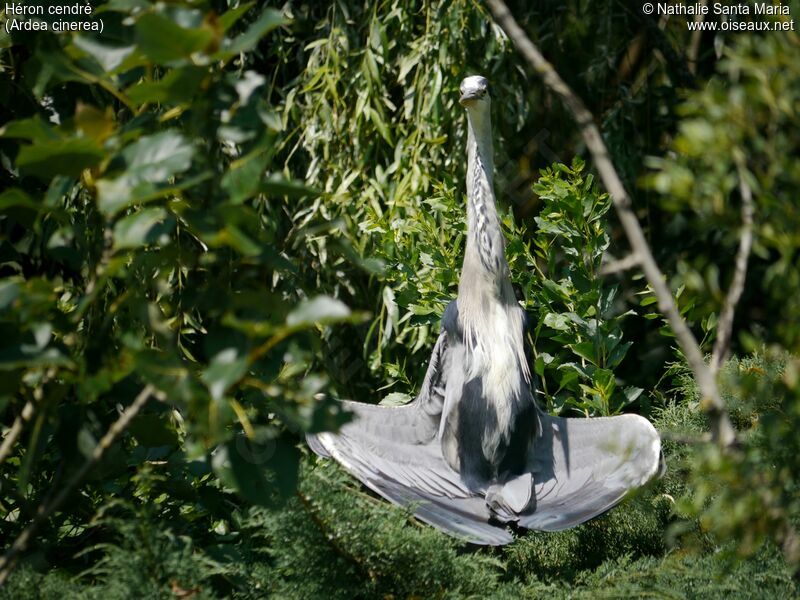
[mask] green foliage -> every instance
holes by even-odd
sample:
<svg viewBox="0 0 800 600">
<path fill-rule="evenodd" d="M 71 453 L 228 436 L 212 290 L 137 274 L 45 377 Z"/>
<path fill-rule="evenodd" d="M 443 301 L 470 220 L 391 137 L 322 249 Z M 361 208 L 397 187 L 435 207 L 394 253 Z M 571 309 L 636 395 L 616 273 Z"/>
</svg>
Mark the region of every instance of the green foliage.
<svg viewBox="0 0 800 600">
<path fill-rule="evenodd" d="M 741 36 L 719 64 L 719 73 L 700 89 L 689 94 L 680 110 L 683 116 L 667 157 L 649 159 L 654 171 L 643 179 L 646 186 L 663 196 L 663 205 L 677 214 L 675 220 L 696 243 L 698 251 L 679 260 L 676 287 L 683 284 L 696 304 L 702 306 L 704 316 L 717 311 L 727 287 L 740 227 L 740 178 L 752 189 L 755 208 L 755 237 L 748 281 L 749 307 L 745 302 L 741 340 L 748 352 L 756 349 L 758 339 L 778 342 L 794 353 L 800 349 L 800 329 L 797 325 L 799 278 L 797 264 L 799 218 L 794 197 L 800 181 L 800 155 L 797 137 L 792 132 L 798 127 L 798 114 L 794 107 L 800 97 L 799 68 L 797 62 L 797 35 L 781 36 Z"/>
<path fill-rule="evenodd" d="M 268 596 L 292 598 L 473 597 L 514 598 L 545 595 L 557 598 L 586 597 L 721 597 L 726 594 L 772 598 L 793 597 L 798 591 L 778 552 L 769 546 L 748 560 L 735 563 L 720 559 L 720 553 L 668 552 L 660 534 L 667 520 L 669 500 L 655 487 L 604 517 L 567 532 L 555 534 L 529 534 L 504 550 L 459 551 L 457 542 L 430 528 L 408 520 L 407 513 L 362 493 L 342 470 L 328 462 L 304 465 L 299 496 L 278 509 L 250 509 L 230 515 L 239 533 L 235 535 L 220 524 L 203 545 L 169 525 L 158 526 L 149 507 L 108 506 L 118 517 L 111 517 L 104 511 L 94 527 L 113 530 L 113 542 L 89 549 L 95 566 L 70 580 L 57 571 L 42 576 L 27 565 L 15 574 L 0 598 L 26 597 L 28 589 L 37 589 L 41 597 L 120 598 L 146 593 L 154 597 L 168 597 L 183 590 L 204 597 L 254 598 Z"/>
<path fill-rule="evenodd" d="M 506 554 L 508 572 L 524 580 L 532 573 L 542 580 L 550 583 L 561 582 L 574 582 L 583 572 L 593 570 L 602 564 L 628 557 L 664 556 L 667 549 L 663 533 L 670 514 L 670 503 L 667 497 L 649 490 L 628 501 L 623 510 L 615 510 L 578 528 L 555 533 L 531 532 L 509 548 Z"/>
<path fill-rule="evenodd" d="M 564 596 L 571 598 L 621 598 L 634 597 L 657 598 L 713 598 L 721 600 L 732 597 L 784 598 L 797 595 L 797 586 L 776 551 L 771 549 L 762 552 L 752 560 L 739 563 L 735 568 L 710 555 L 700 556 L 673 554 L 661 560 L 650 558 L 634 560 L 627 558 L 610 561 L 594 572 L 586 572 Z"/>
<path fill-rule="evenodd" d="M 703 248 L 678 261 L 678 276 L 672 284 L 685 290 L 682 312 L 693 320 L 699 320 L 708 342 L 714 339 L 717 312 L 729 284 L 723 270 L 730 271 L 738 242 L 743 189 L 751 188 L 755 210 L 753 255 L 750 260 L 743 305 L 738 308 L 738 341 L 741 347 L 756 352 L 753 357 L 728 361 L 719 378 L 722 395 L 741 436 L 741 448 L 723 455 L 717 448 L 702 446 L 686 456 L 687 481 L 681 511 L 699 519 L 703 530 L 718 540 L 733 540 L 736 552 L 750 556 L 769 538 L 779 543 L 791 565 L 800 564 L 800 542 L 797 538 L 798 508 L 797 417 L 800 406 L 797 393 L 796 360 L 800 338 L 796 317 L 800 292 L 797 264 L 800 222 L 794 198 L 798 185 L 798 140 L 791 132 L 797 127 L 797 111 L 792 108 L 800 98 L 797 74 L 797 36 L 784 36 L 743 37 L 728 48 L 715 76 L 703 87 L 686 95 L 681 121 L 667 157 L 651 160 L 652 172 L 644 178 L 645 185 L 663 195 L 665 204 Z M 677 380 L 691 407 L 701 404 L 696 387 L 685 372 Z M 769 351 L 761 349 L 763 343 L 772 344 Z"/>
<path fill-rule="evenodd" d="M 0 462 L 0 539 L 14 540 L 49 493 L 67 483 L 109 426 L 147 383 L 166 393 L 166 402 L 149 402 L 65 506 L 43 525 L 1 597 L 263 597 L 461 597 L 796 596 L 792 528 L 797 526 L 797 297 L 797 85 L 796 36 L 735 36 L 720 63 L 704 37 L 693 91 L 682 53 L 690 38 L 679 19 L 662 28 L 621 4 L 549 1 L 513 10 L 556 67 L 598 115 L 615 162 L 632 190 L 645 155 L 656 155 L 635 204 L 661 262 L 676 267 L 681 313 L 711 341 L 731 265 L 738 224 L 738 170 L 754 190 L 757 206 L 755 255 L 737 325 L 739 344 L 719 380 L 744 444 L 731 457 L 675 439 L 705 432 L 695 388 L 676 359 L 653 299 L 639 284 L 613 283 L 597 275 L 604 253 L 620 238 L 608 204 L 579 159 L 564 167 L 556 157 L 583 153 L 573 125 L 548 92 L 525 76 L 512 47 L 481 4 L 470 0 L 420 0 L 408 3 L 290 3 L 279 8 L 212 0 L 197 2 L 109 2 L 101 6 L 105 34 L 0 34 L 0 417 L 4 439 L 19 416 L 23 432 Z M 335 465 L 302 458 L 302 432 L 334 428 L 344 420 L 331 397 L 403 402 L 420 381 L 443 307 L 455 294 L 463 244 L 464 118 L 455 93 L 462 76 L 482 72 L 492 81 L 498 190 L 512 271 L 531 319 L 535 367 L 548 409 L 603 416 L 630 407 L 641 387 L 650 389 L 656 426 L 677 438 L 665 440 L 669 474 L 602 518 L 559 534 L 528 534 L 506 549 L 469 549 L 365 493 Z M 758 339 L 777 342 L 794 354 L 749 355 Z M 639 304 L 647 318 L 624 320 L 627 308 Z"/>
<path fill-rule="evenodd" d="M 295 28 L 305 47 L 300 72 L 285 79 L 292 84 L 279 91 L 283 103 L 281 115 L 286 125 L 287 165 L 304 176 L 307 183 L 328 193 L 324 201 L 298 206 L 295 221 L 315 233 L 300 241 L 315 260 L 299 265 L 301 276 L 314 277 L 321 286 L 332 288 L 352 306 L 367 309 L 374 315 L 368 331 L 362 332 L 364 363 L 375 377 L 361 387 L 348 376 L 355 367 L 343 364 L 331 369 L 335 392 L 366 400 L 379 388 L 419 383 L 423 375 L 428 350 L 432 347 L 445 304 L 454 297 L 461 257 L 463 179 L 466 173 L 465 120 L 456 95 L 461 78 L 479 71 L 493 77 L 493 92 L 503 113 L 494 126 L 499 136 L 497 164 L 508 162 L 502 141 L 513 136 L 528 114 L 523 75 L 514 68 L 514 50 L 501 31 L 490 22 L 485 7 L 471 0 L 431 0 L 407 3 L 378 2 L 373 5 L 304 5 L 295 12 L 305 18 Z M 329 251 L 338 250 L 352 261 L 328 259 Z M 381 277 L 368 288 L 364 275 Z M 287 67 L 295 48 L 285 46 Z"/>
<path fill-rule="evenodd" d="M 548 407 L 555 412 L 573 408 L 587 415 L 607 416 L 618 413 L 641 395 L 642 389 L 630 386 L 619 389 L 614 371 L 624 359 L 633 342 L 623 341 L 622 320 L 616 301 L 620 286 L 607 284 L 600 272 L 601 263 L 609 245 L 608 227 L 606 215 L 611 205 L 608 195 L 599 193 L 591 174 L 583 176 L 584 162 L 577 157 L 569 167 L 560 163 L 543 171 L 534 188 L 544 205 L 536 220 L 537 230 L 533 237 L 534 253 L 530 255 L 523 241 L 527 234 L 522 227 L 509 232 L 508 254 L 512 272 L 517 276 L 530 312 L 534 368 Z M 535 269 L 535 278 L 527 274 L 530 268 Z"/>
<path fill-rule="evenodd" d="M 688 481 L 679 508 L 683 515 L 698 519 L 702 529 L 720 540 L 733 542 L 732 550 L 746 556 L 753 555 L 769 538 L 781 544 L 788 560 L 795 565 L 800 559 L 800 551 L 794 528 L 800 518 L 800 463 L 798 459 L 800 449 L 795 433 L 800 425 L 800 363 L 784 353 L 763 350 L 750 358 L 727 362 L 721 374 L 723 395 L 731 407 L 731 416 L 741 435 L 742 444 L 734 453 L 723 454 L 714 446 L 703 447 L 686 458 L 690 468 Z M 698 396 L 696 384 L 685 374 L 678 380 L 690 407 L 696 403 Z"/>
<path fill-rule="evenodd" d="M 283 213 L 301 198 L 318 198 L 320 193 L 283 175 L 274 158 L 282 139 L 281 122 L 264 91 L 267 79 L 247 67 L 257 56 L 243 57 L 285 21 L 275 9 L 232 9 L 219 15 L 189 6 L 116 6 L 104 15 L 110 32 L 101 38 L 12 35 L 4 56 L 15 65 L 4 73 L 4 114 L 15 117 L 0 128 L 5 184 L 0 225 L 3 278 L 0 283 L 2 336 L 0 408 L 9 426 L 27 403 L 32 409 L 31 425 L 0 467 L 4 496 L 0 508 L 2 538 L 13 539 L 47 492 L 69 480 L 123 407 L 148 383 L 168 395 L 169 405 L 151 402 L 107 454 L 86 488 L 59 516 L 49 534 L 76 543 L 89 538 L 85 523 L 113 493 L 122 497 L 149 496 L 131 473 L 156 460 L 174 469 L 154 484 L 161 494 L 206 497 L 189 512 L 208 520 L 233 489 L 248 503 L 271 505 L 294 492 L 299 455 L 295 440 L 284 433 L 334 427 L 343 420 L 335 403 L 313 398 L 326 379 L 311 368 L 310 350 L 319 344 L 319 334 L 332 324 L 361 321 L 363 316 L 296 275 L 301 260 L 283 238 L 288 225 Z"/>
<path fill-rule="evenodd" d="M 370 355 L 370 366 L 374 369 L 383 368 L 392 380 L 398 379 L 406 384 L 416 384 L 421 380 L 414 376 L 414 371 L 384 358 L 384 354 L 401 345 L 410 349 L 410 354 L 429 350 L 429 342 L 437 333 L 440 319 L 445 307 L 456 295 L 463 252 L 463 238 L 465 227 L 465 213 L 464 206 L 454 188 L 440 185 L 423 202 L 419 210 L 400 218 L 397 213 L 370 214 L 360 226 L 365 234 L 380 242 L 374 249 L 374 256 L 388 267 L 382 275 L 384 285 L 381 305 L 371 326 L 365 346 L 375 348 Z"/>
</svg>

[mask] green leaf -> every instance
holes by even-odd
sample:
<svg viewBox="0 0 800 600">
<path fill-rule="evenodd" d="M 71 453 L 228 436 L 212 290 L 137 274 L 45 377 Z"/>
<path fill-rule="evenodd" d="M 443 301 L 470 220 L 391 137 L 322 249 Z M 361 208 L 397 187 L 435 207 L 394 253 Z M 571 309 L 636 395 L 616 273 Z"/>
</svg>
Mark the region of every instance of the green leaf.
<svg viewBox="0 0 800 600">
<path fill-rule="evenodd" d="M 632 342 L 625 342 L 616 346 L 612 351 L 608 357 L 606 366 L 613 369 L 620 364 L 626 355 L 628 351 L 632 344 Z"/>
<path fill-rule="evenodd" d="M 175 226 L 175 219 L 170 217 L 163 207 L 142 210 L 134 214 L 125 217 L 116 223 L 114 229 L 114 249 L 123 249 L 134 248 L 149 244 L 158 243 L 164 245 L 169 242 L 169 235 Z"/>
<path fill-rule="evenodd" d="M 616 386 L 615 376 L 612 370 L 599 368 L 595 370 L 593 377 L 593 381 L 596 388 L 604 393 L 605 398 L 610 398 Z"/>
<path fill-rule="evenodd" d="M 193 53 L 203 50 L 209 46 L 215 37 L 213 31 L 207 28 L 190 28 L 182 27 L 169 18 L 161 14 L 151 12 L 144 15 L 138 19 L 135 26 L 137 43 L 141 51 L 156 62 L 162 64 L 168 63 L 189 57 Z"/>
<path fill-rule="evenodd" d="M 242 34 L 231 40 L 226 39 L 223 45 L 223 50 L 219 54 L 220 57 L 229 57 L 244 52 L 252 50 L 257 44 L 261 38 L 272 30 L 288 22 L 279 11 L 268 7 L 257 20 L 249 26 L 247 30 Z"/>
<path fill-rule="evenodd" d="M 73 40 L 73 44 L 78 48 L 90 56 L 108 73 L 112 72 L 120 66 L 136 49 L 136 45 L 120 46 L 113 46 L 102 44 L 92 39 L 82 36 L 76 36 Z"/>
<path fill-rule="evenodd" d="M 23 139 L 35 142 L 42 142 L 55 141 L 62 138 L 55 129 L 49 124 L 44 121 L 40 116 L 37 115 L 32 117 L 8 122 L 0 129 L 0 137 Z"/>
<path fill-rule="evenodd" d="M 247 157 L 239 166 L 232 168 L 222 177 L 221 186 L 228 194 L 230 202 L 234 204 L 239 204 L 259 193 L 261 189 L 261 181 L 269 158 L 267 154 L 263 153 L 252 157 Z"/>
<path fill-rule="evenodd" d="M 178 103 L 190 100 L 195 96 L 207 72 L 208 69 L 192 66 L 172 69 L 160 81 L 149 81 L 137 83 L 126 90 L 127 96 L 134 102 L 138 104 L 151 103 Z"/>
<path fill-rule="evenodd" d="M 642 394 L 644 390 L 641 388 L 630 386 L 623 389 L 623 393 L 626 399 L 626 403 L 631 403 L 635 401 Z"/>
<path fill-rule="evenodd" d="M 389 129 L 378 111 L 368 106 L 367 111 L 370 118 L 381 136 L 388 144 L 393 145 L 393 143 Z"/>
<path fill-rule="evenodd" d="M 568 331 L 570 328 L 570 321 L 565 314 L 548 313 L 545 317 L 543 322 L 545 326 L 558 331 Z"/>
<path fill-rule="evenodd" d="M 166 182 L 171 176 L 187 170 L 191 165 L 194 148 L 179 132 L 169 130 L 142 138 L 125 148 L 121 154 L 127 169 L 115 179 L 102 179 L 98 181 L 98 205 L 101 211 L 110 216 L 152 194 L 157 189 L 154 184 Z"/>
<path fill-rule="evenodd" d="M 4 210 L 13 207 L 19 206 L 36 210 L 40 210 L 40 205 L 33 200 L 27 193 L 17 188 L 11 188 L 0 193 L 0 210 Z"/>
<path fill-rule="evenodd" d="M 235 249 L 242 254 L 246 256 L 257 256 L 262 253 L 262 248 L 257 244 L 246 234 L 238 227 L 232 223 L 228 223 L 220 233 L 216 241 L 229 246 Z"/>
<path fill-rule="evenodd" d="M 593 367 L 585 368 L 577 363 L 572 362 L 568 362 L 562 364 L 558 366 L 558 371 L 572 371 L 576 373 L 580 377 L 589 379 L 590 377 L 589 373 L 592 368 Z"/>
<path fill-rule="evenodd" d="M 19 296 L 21 291 L 19 283 L 23 280 L 5 279 L 0 282 L 0 310 L 6 310 Z"/>
<path fill-rule="evenodd" d="M 219 19 L 219 24 L 226 33 L 255 3 L 253 2 L 246 2 L 225 12 Z"/>
<path fill-rule="evenodd" d="M 319 196 L 321 192 L 316 189 L 295 181 L 288 180 L 278 175 L 271 175 L 268 179 L 261 184 L 261 191 L 269 196 L 283 196 L 293 198 L 314 197 Z"/>
<path fill-rule="evenodd" d="M 319 323 L 326 323 L 349 318 L 352 314 L 349 308 L 343 303 L 337 299 L 325 296 L 318 296 L 312 299 L 304 301 L 300 305 L 290 312 L 286 320 L 288 326 L 295 327 L 307 326 Z"/>
<path fill-rule="evenodd" d="M 554 358 L 552 355 L 543 352 L 538 355 L 535 361 L 534 366 L 535 373 L 541 377 L 544 377 L 545 367 L 553 362 Z"/>
<path fill-rule="evenodd" d="M 568 301 L 572 294 L 571 290 L 563 284 L 555 282 L 546 278 L 543 282 L 544 287 L 547 291 L 551 292 L 554 299 L 559 300 Z"/>
<path fill-rule="evenodd" d="M 184 171 L 189 168 L 194 151 L 192 146 L 183 135 L 175 131 L 168 130 L 160 133 L 142 138 L 125 149 L 122 154 L 127 166 L 128 176 L 155 183 L 164 181 L 176 173 Z"/>
<path fill-rule="evenodd" d="M 382 399 L 379 404 L 383 406 L 402 406 L 407 404 L 413 400 L 413 397 L 408 394 L 398 392 L 394 392 L 389 394 Z"/>
<path fill-rule="evenodd" d="M 702 327 L 704 332 L 709 332 L 715 330 L 718 320 L 717 313 L 711 313 L 704 319 L 701 322 Z"/>
<path fill-rule="evenodd" d="M 576 369 L 565 369 L 561 371 L 561 375 L 559 383 L 559 387 L 557 391 L 559 391 L 565 388 L 570 388 L 571 384 L 577 380 L 580 374 Z"/>
<path fill-rule="evenodd" d="M 590 342 L 581 342 L 583 343 L 571 344 L 569 347 L 578 355 L 597 366 L 596 351 L 594 344 Z"/>
<path fill-rule="evenodd" d="M 97 441 L 95 437 L 87 427 L 82 427 L 77 434 L 77 448 L 84 457 L 90 457 L 97 445 Z"/>
<path fill-rule="evenodd" d="M 381 341 L 382 346 L 386 346 L 394 333 L 398 326 L 399 315 L 399 311 L 395 297 L 394 290 L 389 286 L 384 286 L 382 297 L 384 307 L 386 311 L 386 318 L 383 337 Z"/>
<path fill-rule="evenodd" d="M 294 493 L 297 484 L 300 453 L 295 446 L 283 438 L 253 440 L 240 435 L 233 440 L 216 449 L 212 464 L 216 473 L 226 485 L 235 489 L 246 501 L 259 506 L 272 507 L 280 504 Z"/>
<path fill-rule="evenodd" d="M 88 138 L 69 138 L 71 139 L 41 141 L 22 147 L 17 157 L 16 163 L 21 171 L 32 174 L 44 179 L 49 179 L 57 175 L 68 175 L 76 177 L 80 175 L 84 169 L 97 165 L 104 157 L 105 153 L 96 141 Z"/>
<path fill-rule="evenodd" d="M 228 388 L 239 380 L 247 371 L 248 366 L 247 357 L 241 354 L 238 348 L 231 347 L 218 352 L 211 360 L 210 365 L 202 372 L 201 379 L 206 385 L 212 398 L 217 401 L 221 400 Z"/>
</svg>

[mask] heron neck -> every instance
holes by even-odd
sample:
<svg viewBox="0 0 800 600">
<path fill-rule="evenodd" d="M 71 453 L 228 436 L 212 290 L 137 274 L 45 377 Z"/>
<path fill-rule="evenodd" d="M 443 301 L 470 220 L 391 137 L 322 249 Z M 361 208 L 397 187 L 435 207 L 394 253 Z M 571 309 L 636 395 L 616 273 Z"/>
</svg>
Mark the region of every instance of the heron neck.
<svg viewBox="0 0 800 600">
<path fill-rule="evenodd" d="M 493 187 L 493 153 L 490 115 L 488 107 L 479 107 L 468 111 L 468 158 L 467 191 L 468 200 L 467 215 L 468 232 L 466 248 L 465 265 L 470 267 L 469 272 L 480 273 L 497 284 L 505 273 L 504 240 L 496 208 Z"/>
<path fill-rule="evenodd" d="M 467 180 L 467 192 L 470 199 L 475 198 L 475 186 L 479 182 L 487 186 L 491 193 L 493 186 L 493 154 L 491 120 L 488 109 L 468 110 L 468 164 L 469 176 Z"/>
</svg>

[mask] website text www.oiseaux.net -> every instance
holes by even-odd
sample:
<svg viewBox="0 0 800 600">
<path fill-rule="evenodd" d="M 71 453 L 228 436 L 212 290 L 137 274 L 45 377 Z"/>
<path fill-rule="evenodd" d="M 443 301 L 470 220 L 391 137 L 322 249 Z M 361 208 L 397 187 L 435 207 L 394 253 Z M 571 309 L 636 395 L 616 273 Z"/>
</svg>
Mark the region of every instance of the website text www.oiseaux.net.
<svg viewBox="0 0 800 600">
<path fill-rule="evenodd" d="M 687 28 L 692 31 L 795 31 L 795 25 L 788 5 L 759 2 L 748 4 L 715 3 L 711 4 L 691 3 L 686 4 L 661 2 L 651 3 L 642 4 L 642 10 L 645 14 L 661 16 L 685 16 Z"/>
</svg>

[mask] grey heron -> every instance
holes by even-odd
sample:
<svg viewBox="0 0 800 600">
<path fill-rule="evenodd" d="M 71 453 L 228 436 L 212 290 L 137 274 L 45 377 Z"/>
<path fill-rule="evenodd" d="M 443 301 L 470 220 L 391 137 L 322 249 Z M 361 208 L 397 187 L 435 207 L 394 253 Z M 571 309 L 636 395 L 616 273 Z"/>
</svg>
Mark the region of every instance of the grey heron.
<svg viewBox="0 0 800 600">
<path fill-rule="evenodd" d="M 467 227 L 466 247 L 457 298 L 447 306 L 422 386 L 415 400 L 401 407 L 384 407 L 349 401 L 343 403 L 356 417 L 338 431 L 307 435 L 307 440 L 314 453 L 334 459 L 372 490 L 396 504 L 412 507 L 418 518 L 454 536 L 475 544 L 500 545 L 513 541 L 507 524 L 535 530 L 554 531 L 571 527 L 599 515 L 620 501 L 628 491 L 649 481 L 660 468 L 660 436 L 644 417 L 632 414 L 598 418 L 562 418 L 549 415 L 538 407 L 524 346 L 525 315 L 514 295 L 493 189 L 493 154 L 488 81 L 482 76 L 470 76 L 460 84 L 460 100 L 468 118 Z"/>
</svg>

